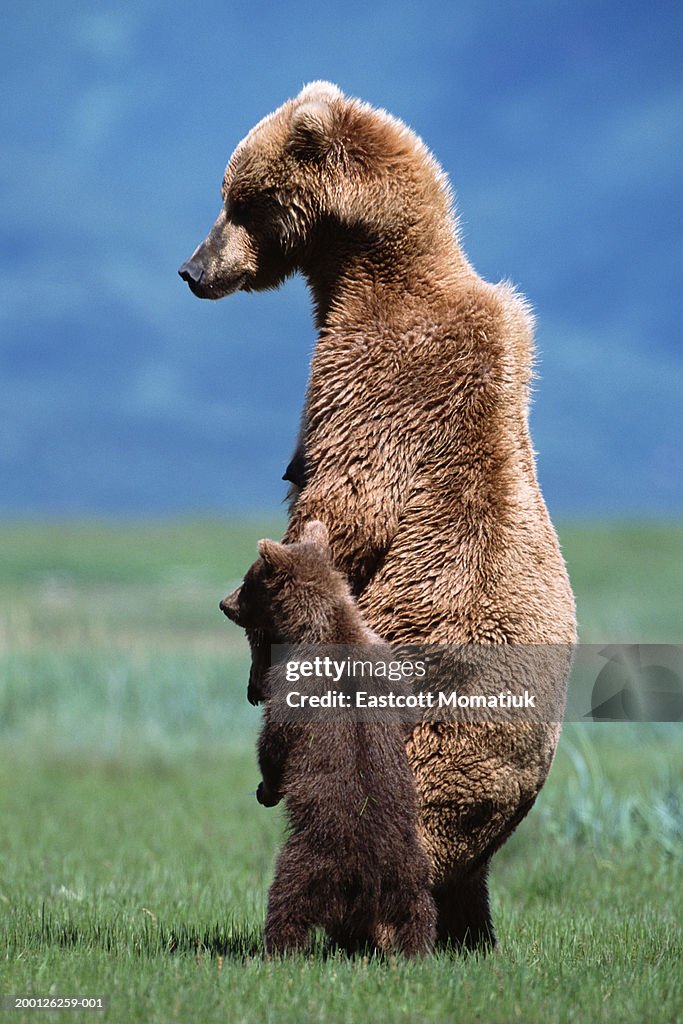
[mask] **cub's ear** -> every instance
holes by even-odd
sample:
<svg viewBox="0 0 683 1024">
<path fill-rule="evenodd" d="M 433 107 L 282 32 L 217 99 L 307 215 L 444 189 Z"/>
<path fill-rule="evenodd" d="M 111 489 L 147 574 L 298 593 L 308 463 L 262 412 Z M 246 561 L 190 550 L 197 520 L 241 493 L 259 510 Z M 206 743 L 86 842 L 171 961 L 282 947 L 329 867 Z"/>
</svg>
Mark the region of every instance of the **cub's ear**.
<svg viewBox="0 0 683 1024">
<path fill-rule="evenodd" d="M 319 520 L 313 520 L 306 523 L 302 532 L 300 539 L 301 542 L 315 545 L 328 551 L 329 549 L 329 536 L 327 528 L 323 522 Z"/>
<path fill-rule="evenodd" d="M 305 100 L 293 111 L 290 128 L 289 148 L 298 158 L 312 160 L 325 158 L 332 149 L 334 144 L 336 116 L 333 105 L 334 97 L 325 94 L 313 95 Z"/>
<path fill-rule="evenodd" d="M 258 551 L 264 563 L 269 567 L 276 570 L 290 570 L 293 564 L 293 557 L 287 546 L 269 539 L 263 539 L 258 542 Z"/>
</svg>

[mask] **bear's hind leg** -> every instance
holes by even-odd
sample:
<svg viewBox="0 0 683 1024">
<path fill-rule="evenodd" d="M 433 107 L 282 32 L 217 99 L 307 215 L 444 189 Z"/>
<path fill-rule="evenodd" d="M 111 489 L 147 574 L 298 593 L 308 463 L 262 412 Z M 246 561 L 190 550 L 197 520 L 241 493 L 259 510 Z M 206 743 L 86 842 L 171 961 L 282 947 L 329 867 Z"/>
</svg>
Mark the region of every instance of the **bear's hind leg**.
<svg viewBox="0 0 683 1024">
<path fill-rule="evenodd" d="M 479 951 L 483 952 L 493 949 L 497 943 L 490 912 L 488 886 L 489 860 L 470 876 L 456 878 L 435 888 L 433 893 L 437 911 L 437 942 L 441 947 L 450 943 L 453 948 L 465 952 Z"/>
</svg>

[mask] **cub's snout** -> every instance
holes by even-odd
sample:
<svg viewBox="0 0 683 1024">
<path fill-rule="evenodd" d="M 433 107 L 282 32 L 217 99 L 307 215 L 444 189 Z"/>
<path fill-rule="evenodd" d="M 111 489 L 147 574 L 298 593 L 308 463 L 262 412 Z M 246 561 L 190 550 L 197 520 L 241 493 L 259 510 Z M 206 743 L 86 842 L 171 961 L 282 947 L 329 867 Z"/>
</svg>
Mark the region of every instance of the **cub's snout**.
<svg viewBox="0 0 683 1024">
<path fill-rule="evenodd" d="M 222 599 L 219 605 L 220 610 L 232 621 L 238 625 L 242 625 L 240 618 L 239 598 L 240 592 L 240 588 L 237 589 Z"/>
</svg>

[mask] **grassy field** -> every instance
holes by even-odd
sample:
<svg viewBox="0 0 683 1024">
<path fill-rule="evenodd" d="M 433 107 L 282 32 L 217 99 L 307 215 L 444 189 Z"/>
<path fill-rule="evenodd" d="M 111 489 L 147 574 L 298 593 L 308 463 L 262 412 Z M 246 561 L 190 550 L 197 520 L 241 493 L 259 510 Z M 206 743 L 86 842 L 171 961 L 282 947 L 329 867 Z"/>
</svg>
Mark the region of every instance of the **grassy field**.
<svg viewBox="0 0 683 1024">
<path fill-rule="evenodd" d="M 281 839 L 282 815 L 257 806 L 254 743 L 260 715 L 245 702 L 247 651 L 240 632 L 221 616 L 216 604 L 253 558 L 257 536 L 278 534 L 281 523 L 0 526 L 0 995 L 106 996 L 111 1001 L 104 1019 L 116 1022 L 447 1022 L 683 1021 L 682 753 L 681 726 L 567 725 L 548 785 L 532 814 L 494 861 L 491 887 L 501 950 L 487 959 L 439 955 L 417 965 L 319 955 L 269 963 L 261 958 L 260 930 L 275 852 Z M 585 524 L 560 531 L 577 596 L 583 641 L 680 642 L 682 530 L 671 526 Z M 91 1014 L 62 1011 L 38 1019 L 94 1019 Z M 36 1020 L 35 1011 L 11 1011 L 7 1021 Z"/>
</svg>

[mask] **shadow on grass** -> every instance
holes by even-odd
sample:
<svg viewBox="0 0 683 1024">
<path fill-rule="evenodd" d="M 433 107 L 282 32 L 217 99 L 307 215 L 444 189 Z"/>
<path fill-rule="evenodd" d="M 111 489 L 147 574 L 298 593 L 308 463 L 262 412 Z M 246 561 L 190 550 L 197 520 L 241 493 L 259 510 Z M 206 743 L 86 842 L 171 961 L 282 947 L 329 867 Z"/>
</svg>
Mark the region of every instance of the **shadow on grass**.
<svg viewBox="0 0 683 1024">
<path fill-rule="evenodd" d="M 15 932 L 13 944 L 18 947 L 45 948 L 53 946 L 91 951 L 97 949 L 113 954 L 135 955 L 144 958 L 172 955 L 221 958 L 243 963 L 255 959 L 262 960 L 265 956 L 261 928 L 247 926 L 231 921 L 226 924 L 217 923 L 208 928 L 187 924 L 168 926 L 150 918 L 142 928 L 116 919 L 103 923 L 93 920 L 55 920 L 43 909 L 39 925 Z M 376 949 L 362 949 L 350 955 L 326 937 L 322 930 L 317 929 L 307 950 L 294 955 L 322 961 L 335 958 L 391 963 L 395 958 Z M 450 949 L 438 951 L 441 955 L 461 959 L 464 951 Z"/>
<path fill-rule="evenodd" d="M 15 927 L 14 934 L 7 935 L 11 943 L 18 947 L 43 948 L 54 946 L 65 948 L 88 950 L 99 949 L 109 953 L 121 953 L 149 957 L 171 954 L 220 957 L 243 961 L 264 956 L 261 930 L 230 921 L 207 928 L 190 924 L 166 925 L 151 917 L 141 926 L 117 917 L 102 922 L 91 918 L 56 920 L 43 906 L 40 921 L 22 928 Z"/>
<path fill-rule="evenodd" d="M 206 955 L 238 960 L 243 960 L 263 957 L 264 949 L 260 929 L 232 926 L 225 928 L 217 924 L 212 928 L 203 930 L 192 926 L 183 926 L 167 930 L 162 927 L 160 931 L 163 946 L 168 953 L 175 954 Z"/>
</svg>

